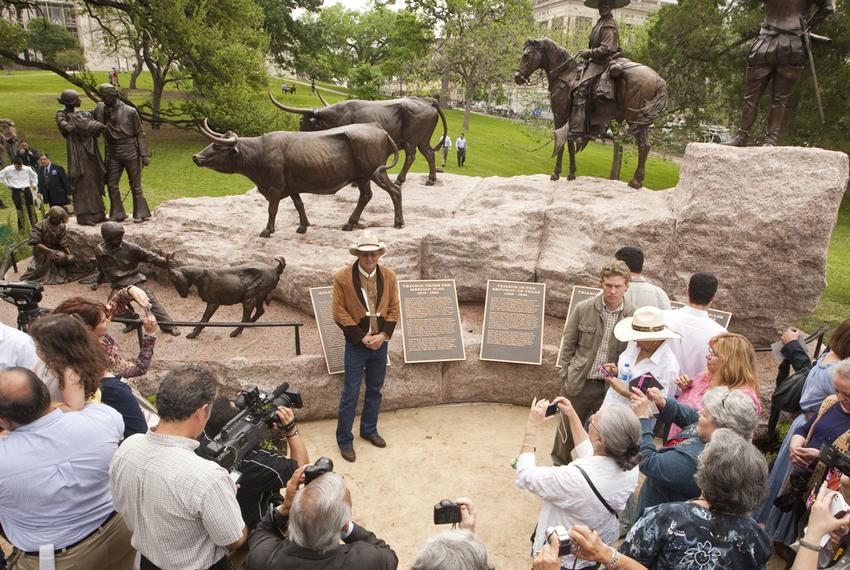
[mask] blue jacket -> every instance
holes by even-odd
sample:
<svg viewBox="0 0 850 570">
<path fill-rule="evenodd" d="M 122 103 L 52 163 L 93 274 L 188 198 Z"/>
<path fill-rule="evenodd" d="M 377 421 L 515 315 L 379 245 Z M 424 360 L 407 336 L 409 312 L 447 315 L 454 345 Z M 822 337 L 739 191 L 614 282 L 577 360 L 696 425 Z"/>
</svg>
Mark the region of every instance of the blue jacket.
<svg viewBox="0 0 850 570">
<path fill-rule="evenodd" d="M 684 429 L 676 438 L 685 438 L 682 442 L 670 447 L 656 448 L 653 439 L 653 428 L 651 419 L 641 418 L 642 437 L 640 448 L 643 459 L 640 464 L 639 468 L 646 478 L 640 493 L 636 516 L 641 517 L 645 508 L 665 503 L 687 501 L 702 494 L 694 478 L 698 464 L 698 458 L 706 444 L 696 433 L 696 425 L 699 418 L 698 411 L 690 407 L 679 403 L 674 398 L 668 398 L 665 407 L 658 416 L 658 423 L 675 423 Z"/>
</svg>

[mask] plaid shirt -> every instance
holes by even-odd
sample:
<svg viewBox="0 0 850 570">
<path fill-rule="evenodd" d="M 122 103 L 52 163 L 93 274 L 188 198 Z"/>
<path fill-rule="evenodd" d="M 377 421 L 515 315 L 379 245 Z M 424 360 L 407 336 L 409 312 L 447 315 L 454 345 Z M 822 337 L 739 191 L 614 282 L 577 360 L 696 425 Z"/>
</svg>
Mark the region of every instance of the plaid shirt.
<svg viewBox="0 0 850 570">
<path fill-rule="evenodd" d="M 619 307 L 612 311 L 608 309 L 604 302 L 602 304 L 603 334 L 601 343 L 595 357 L 593 365 L 588 375 L 588 379 L 597 379 L 601 380 L 605 377 L 598 371 L 599 367 L 612 361 L 609 357 L 611 336 L 613 336 L 613 330 L 616 324 L 620 319 L 625 303 L 621 303 Z"/>
</svg>

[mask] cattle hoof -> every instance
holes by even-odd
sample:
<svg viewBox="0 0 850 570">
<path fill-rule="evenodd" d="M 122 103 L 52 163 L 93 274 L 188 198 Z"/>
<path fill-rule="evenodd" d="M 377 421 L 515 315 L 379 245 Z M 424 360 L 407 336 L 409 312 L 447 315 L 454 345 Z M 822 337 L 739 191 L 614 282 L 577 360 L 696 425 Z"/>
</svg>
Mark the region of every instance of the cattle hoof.
<svg viewBox="0 0 850 570">
<path fill-rule="evenodd" d="M 550 176 L 550 180 L 553 181 L 557 181 L 560 179 L 560 175 L 558 174 L 554 174 L 554 173 Z"/>
<path fill-rule="evenodd" d="M 634 189 L 638 189 L 642 187 L 642 182 L 634 178 L 629 181 L 628 185 Z"/>
<path fill-rule="evenodd" d="M 187 340 L 188 339 L 193 339 L 197 337 L 199 333 L 200 332 L 192 332 L 186 335 Z"/>
<path fill-rule="evenodd" d="M 394 226 L 396 229 L 400 229 L 404 227 L 404 223 L 402 222 L 395 222 Z"/>
<path fill-rule="evenodd" d="M 574 174 L 570 174 L 567 176 L 567 180 L 570 181 L 572 181 L 576 179 L 576 175 Z"/>
<path fill-rule="evenodd" d="M 342 228 L 343 231 L 352 231 L 354 228 L 354 224 L 348 223 L 349 224 L 345 224 Z"/>
<path fill-rule="evenodd" d="M 435 184 L 436 180 L 434 179 L 429 178 L 425 183 L 426 186 L 432 186 Z"/>
<path fill-rule="evenodd" d="M 300 225 L 296 230 L 297 233 L 301 234 L 305 234 L 307 230 L 307 226 L 305 225 Z"/>
<path fill-rule="evenodd" d="M 259 235 L 259 237 L 265 238 L 269 238 L 271 234 L 271 233 L 268 229 L 264 229 Z"/>
<path fill-rule="evenodd" d="M 395 182 L 395 184 L 400 186 L 401 185 L 405 182 L 406 179 L 402 177 L 398 177 Z"/>
<path fill-rule="evenodd" d="M 234 338 L 240 336 L 242 331 L 236 330 L 235 330 L 231 332 L 229 336 L 232 338 Z"/>
</svg>

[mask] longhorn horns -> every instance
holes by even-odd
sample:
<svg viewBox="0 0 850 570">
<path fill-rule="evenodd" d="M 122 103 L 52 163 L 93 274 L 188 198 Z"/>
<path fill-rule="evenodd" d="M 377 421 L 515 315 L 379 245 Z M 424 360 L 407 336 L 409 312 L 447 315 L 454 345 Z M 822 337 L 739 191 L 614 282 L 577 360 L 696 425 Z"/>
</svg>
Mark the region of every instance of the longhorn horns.
<svg viewBox="0 0 850 570">
<path fill-rule="evenodd" d="M 269 90 L 268 94 L 273 104 L 280 109 L 286 112 L 300 114 L 309 116 L 313 114 L 315 110 L 309 109 L 303 109 L 292 107 L 287 106 L 276 100 L 270 90 Z"/>
<path fill-rule="evenodd" d="M 209 127 L 207 118 L 205 118 L 200 126 L 201 132 L 211 140 L 214 142 L 225 145 L 235 145 L 238 139 L 237 135 L 229 131 L 228 133 L 224 134 L 218 133 L 214 131 Z"/>
</svg>

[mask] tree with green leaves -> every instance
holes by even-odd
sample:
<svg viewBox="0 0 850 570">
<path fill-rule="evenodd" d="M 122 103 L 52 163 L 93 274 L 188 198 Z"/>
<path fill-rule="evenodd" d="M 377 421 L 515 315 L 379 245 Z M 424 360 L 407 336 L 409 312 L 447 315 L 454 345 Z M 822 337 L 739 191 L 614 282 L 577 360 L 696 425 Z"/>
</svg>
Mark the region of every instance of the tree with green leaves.
<svg viewBox="0 0 850 570">
<path fill-rule="evenodd" d="M 530 0 L 408 0 L 408 4 L 433 22 L 433 27 L 442 27 L 436 48 L 437 67 L 460 79 L 464 87 L 465 107 L 463 129 L 469 129 L 471 107 L 477 88 L 508 81 L 521 53 L 524 41 L 538 30 L 534 20 Z"/>
</svg>

